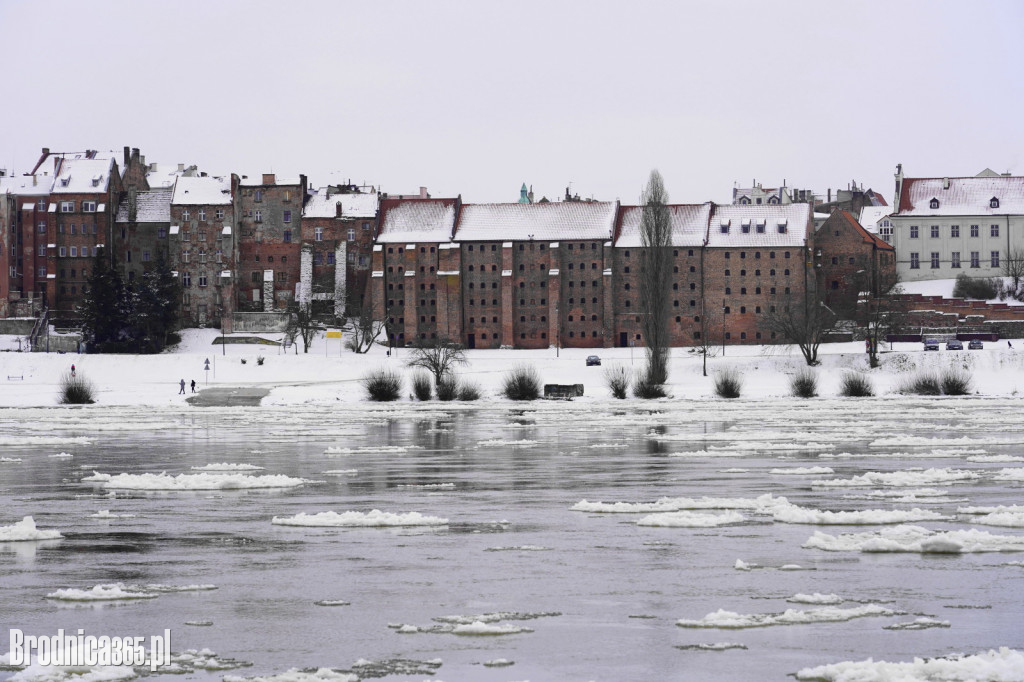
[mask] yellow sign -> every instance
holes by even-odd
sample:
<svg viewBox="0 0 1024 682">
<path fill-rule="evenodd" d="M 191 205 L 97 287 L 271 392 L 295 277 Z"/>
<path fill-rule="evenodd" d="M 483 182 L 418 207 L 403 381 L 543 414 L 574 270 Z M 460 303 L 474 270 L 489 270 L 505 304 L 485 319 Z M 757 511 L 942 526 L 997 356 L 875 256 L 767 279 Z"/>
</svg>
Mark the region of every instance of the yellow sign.
<svg viewBox="0 0 1024 682">
<path fill-rule="evenodd" d="M 326 331 L 326 338 L 330 339 L 335 338 L 339 339 L 342 338 L 342 331 Z"/>
</svg>

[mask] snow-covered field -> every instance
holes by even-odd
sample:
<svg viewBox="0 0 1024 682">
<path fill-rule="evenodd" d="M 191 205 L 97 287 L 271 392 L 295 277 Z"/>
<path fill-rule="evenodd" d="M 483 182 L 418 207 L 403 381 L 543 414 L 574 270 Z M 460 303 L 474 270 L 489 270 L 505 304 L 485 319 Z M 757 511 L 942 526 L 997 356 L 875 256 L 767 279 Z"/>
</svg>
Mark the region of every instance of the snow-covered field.
<svg viewBox="0 0 1024 682">
<path fill-rule="evenodd" d="M 284 353 L 278 346 L 243 344 L 213 345 L 219 333 L 211 329 L 184 330 L 182 344 L 161 355 L 94 355 L 0 352 L 0 406 L 43 406 L 56 404 L 61 376 L 74 364 L 79 375 L 94 384 L 98 405 L 180 405 L 190 396 L 179 394 L 179 380 L 196 381 L 198 391 L 208 387 L 246 387 L 270 390 L 262 405 L 350 402 L 366 400 L 359 379 L 376 367 L 389 366 L 404 373 L 407 393 L 412 372 L 405 364 L 412 352 L 402 348 L 389 357 L 379 345 L 363 356 L 342 349 L 338 340 L 317 338 L 307 354 Z M 975 393 L 985 396 L 1013 396 L 1024 390 L 1024 342 L 1016 342 L 1011 349 L 1006 340 L 987 344 L 982 351 L 954 351 L 924 352 L 918 343 L 896 343 L 891 351 L 886 343 L 880 369 L 868 370 L 862 342 L 826 344 L 820 348 L 819 394 L 826 397 L 837 395 L 842 375 L 849 370 L 867 371 L 877 396 L 893 395 L 901 382 L 918 370 L 964 369 L 972 375 Z M 602 371 L 615 363 L 639 371 L 645 363 L 642 348 L 560 349 L 540 350 L 467 350 L 469 364 L 456 368 L 460 376 L 481 386 L 484 400 L 498 400 L 503 375 L 519 362 L 534 365 L 545 383 L 584 384 L 584 401 L 610 398 Z M 728 367 L 742 374 L 744 398 L 762 399 L 789 395 L 789 378 L 805 365 L 798 350 L 791 346 L 728 346 L 708 359 L 708 377 L 702 375 L 702 358 L 687 348 L 672 348 L 669 387 L 673 398 L 702 399 L 714 397 L 713 374 Z M 586 367 L 584 358 L 595 353 L 603 359 L 603 367 Z M 12 346 L 11 337 L 0 337 L 0 348 Z M 261 335 L 276 341 L 280 335 Z M 265 357 L 262 365 L 257 364 L 258 355 Z"/>
</svg>

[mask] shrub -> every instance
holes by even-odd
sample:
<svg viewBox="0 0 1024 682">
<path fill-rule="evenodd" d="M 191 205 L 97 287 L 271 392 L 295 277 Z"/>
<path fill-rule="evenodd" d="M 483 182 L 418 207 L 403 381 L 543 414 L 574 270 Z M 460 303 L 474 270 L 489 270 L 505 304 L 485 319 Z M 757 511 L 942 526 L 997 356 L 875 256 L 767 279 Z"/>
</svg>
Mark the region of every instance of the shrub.
<svg viewBox="0 0 1024 682">
<path fill-rule="evenodd" d="M 433 393 L 431 377 L 427 374 L 422 372 L 417 372 L 412 378 L 412 384 L 413 392 L 417 400 L 422 401 L 427 401 L 431 400 Z"/>
<path fill-rule="evenodd" d="M 741 394 L 742 380 L 740 373 L 733 368 L 726 368 L 716 373 L 714 380 L 715 391 L 718 396 L 722 398 L 732 399 L 739 398 Z"/>
<path fill-rule="evenodd" d="M 70 373 L 64 373 L 61 378 L 60 404 L 91 404 L 95 402 L 94 397 L 95 389 L 91 382 L 82 376 L 74 376 Z"/>
<path fill-rule="evenodd" d="M 621 365 L 611 365 L 604 369 L 604 376 L 608 387 L 613 397 L 617 399 L 626 399 L 630 381 L 630 373 L 628 369 Z"/>
<path fill-rule="evenodd" d="M 948 395 L 966 395 L 970 393 L 971 389 L 971 376 L 965 371 L 954 369 L 948 369 L 941 375 L 941 383 L 942 391 Z"/>
<path fill-rule="evenodd" d="M 176 332 L 171 332 L 167 334 L 166 347 L 177 345 L 181 343 L 181 335 Z"/>
<path fill-rule="evenodd" d="M 810 369 L 804 368 L 798 372 L 791 378 L 790 385 L 793 396 L 804 398 L 811 398 L 817 396 L 817 375 Z"/>
<path fill-rule="evenodd" d="M 521 365 L 514 366 L 505 376 L 503 381 L 502 396 L 512 400 L 534 400 L 540 397 L 541 391 L 541 380 L 535 368 L 531 365 Z"/>
<path fill-rule="evenodd" d="M 261 366 L 264 364 L 265 358 L 264 356 L 260 355 L 256 357 L 256 361 L 257 365 Z"/>
<path fill-rule="evenodd" d="M 440 401 L 451 401 L 457 398 L 459 390 L 459 380 L 450 374 L 445 374 L 437 384 L 437 396 Z"/>
<path fill-rule="evenodd" d="M 463 381 L 459 384 L 458 396 L 458 400 L 463 401 L 475 401 L 480 399 L 482 394 L 481 389 L 474 383 Z"/>
<path fill-rule="evenodd" d="M 245 358 L 241 358 L 241 364 L 243 364 L 243 365 L 247 363 L 247 360 Z"/>
<path fill-rule="evenodd" d="M 996 298 L 998 294 L 997 288 L 992 278 L 975 278 L 971 277 L 964 272 L 957 276 L 953 292 L 953 297 L 987 300 Z"/>
<path fill-rule="evenodd" d="M 842 376 L 840 394 L 846 397 L 869 397 L 874 395 L 871 383 L 868 377 L 858 372 L 847 372 Z"/>
<path fill-rule="evenodd" d="M 898 389 L 900 393 L 932 396 L 941 395 L 942 391 L 939 378 L 937 375 L 930 373 L 921 373 L 903 380 Z"/>
<path fill-rule="evenodd" d="M 400 398 L 402 391 L 402 376 L 389 368 L 379 368 L 373 370 L 362 378 L 361 382 L 367 393 L 370 400 L 379 401 L 393 401 Z"/>
<path fill-rule="evenodd" d="M 667 396 L 665 389 L 663 384 L 652 382 L 646 374 L 637 378 L 634 383 L 633 391 L 634 396 L 641 399 L 652 399 L 663 398 Z"/>
</svg>

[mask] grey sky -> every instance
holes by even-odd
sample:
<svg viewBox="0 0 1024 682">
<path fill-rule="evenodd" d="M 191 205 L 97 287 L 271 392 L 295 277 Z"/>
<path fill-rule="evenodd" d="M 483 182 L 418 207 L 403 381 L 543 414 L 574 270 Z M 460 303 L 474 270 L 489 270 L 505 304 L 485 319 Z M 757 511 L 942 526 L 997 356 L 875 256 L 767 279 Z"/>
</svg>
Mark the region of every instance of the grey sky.
<svg viewBox="0 0 1024 682">
<path fill-rule="evenodd" d="M 892 196 L 895 163 L 914 176 L 968 175 L 985 168 L 1024 174 L 1023 2 L 455 2 L 73 1 L 0 0 L 0 41 L 5 57 L 5 101 L 0 110 L 0 167 L 27 172 L 44 145 L 56 150 L 141 148 L 148 161 L 196 163 L 207 172 L 306 174 L 316 186 L 340 176 L 406 194 L 425 184 L 434 196 L 462 195 L 469 202 L 515 201 L 522 181 L 533 185 L 536 196 L 560 197 L 568 183 L 582 195 L 635 203 L 651 167 L 661 170 L 673 202 L 728 201 L 733 183 L 782 183 L 823 192 L 856 180 Z"/>
</svg>

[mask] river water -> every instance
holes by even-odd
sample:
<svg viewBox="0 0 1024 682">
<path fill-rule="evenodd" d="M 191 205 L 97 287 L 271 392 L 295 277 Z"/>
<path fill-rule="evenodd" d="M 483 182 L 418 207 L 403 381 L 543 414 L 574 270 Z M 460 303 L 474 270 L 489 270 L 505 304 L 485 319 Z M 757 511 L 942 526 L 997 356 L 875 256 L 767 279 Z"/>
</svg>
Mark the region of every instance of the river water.
<svg viewBox="0 0 1024 682">
<path fill-rule="evenodd" d="M 194 670 L 192 679 L 264 675 L 320 667 L 395 680 L 782 680 L 806 667 L 867 658 L 901 660 L 1024 645 L 1024 551 L 1021 509 L 1008 511 L 1009 526 L 988 525 L 982 507 L 1021 504 L 1024 433 L 1015 399 L 904 399 L 709 401 L 357 405 L 167 410 L 108 408 L 0 410 L 0 527 L 32 515 L 38 528 L 59 530 L 63 540 L 0 543 L 0 653 L 7 650 L 9 628 L 40 636 L 81 629 L 92 635 L 153 635 L 172 630 L 172 650 L 210 649 L 231 670 Z M 149 598 L 89 600 L 97 584 Z M 827 512 L 862 512 L 859 525 L 827 525 Z M 225 463 L 262 468 L 225 474 L 193 468 Z M 242 478 L 277 482 L 286 487 L 249 488 Z M 348 524 L 328 526 L 274 524 L 280 520 Z M 895 522 L 895 510 L 908 511 L 909 526 Z M 157 489 L 209 485 L 207 490 Z"/>
</svg>

